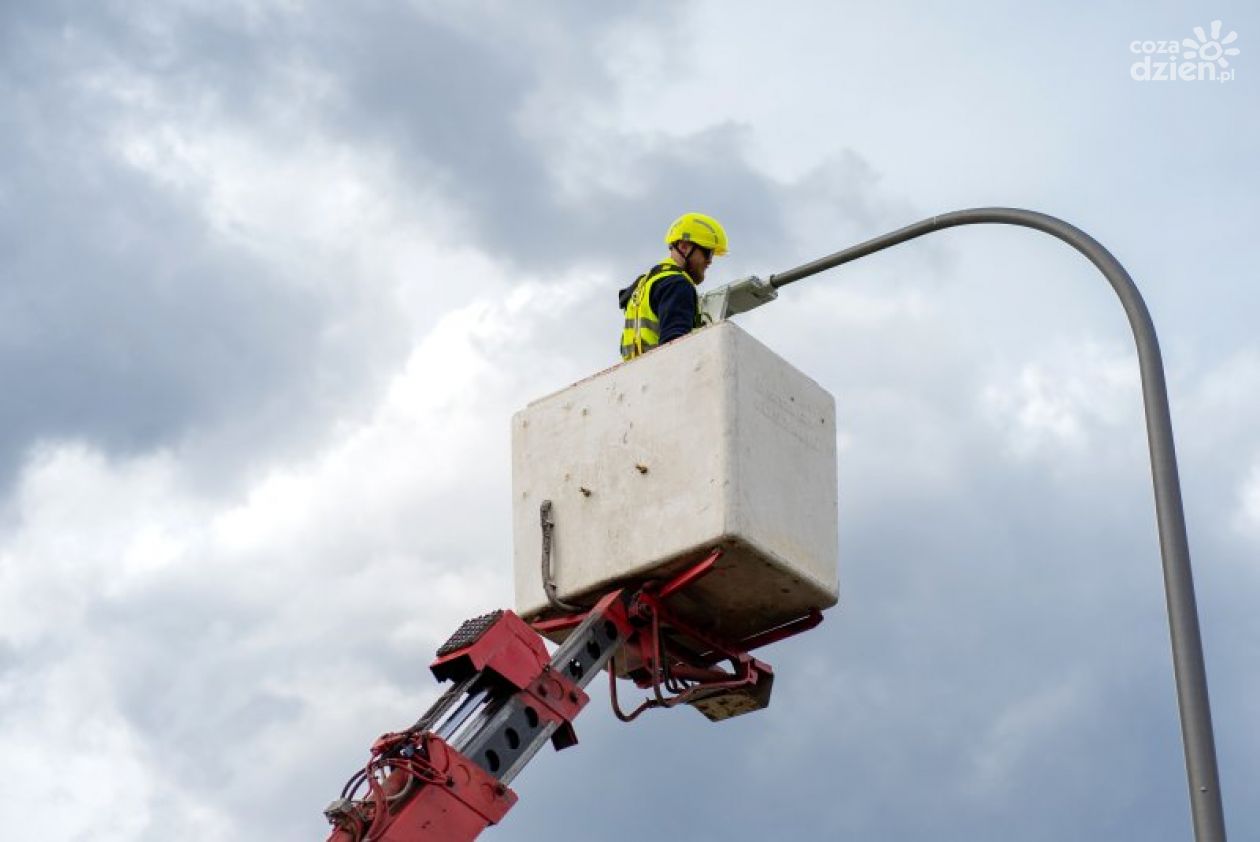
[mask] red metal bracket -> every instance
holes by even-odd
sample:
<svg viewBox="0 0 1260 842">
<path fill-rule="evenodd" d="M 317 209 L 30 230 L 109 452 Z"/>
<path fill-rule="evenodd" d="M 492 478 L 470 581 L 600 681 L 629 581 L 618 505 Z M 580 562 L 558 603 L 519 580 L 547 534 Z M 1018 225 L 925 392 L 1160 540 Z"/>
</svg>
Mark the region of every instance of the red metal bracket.
<svg viewBox="0 0 1260 842">
<path fill-rule="evenodd" d="M 405 732 L 382 735 L 373 746 L 372 758 L 362 772 L 347 785 L 347 791 L 324 812 L 334 829 L 327 842 L 420 842 L 424 840 L 474 840 L 487 826 L 498 823 L 518 799 L 515 793 L 432 733 L 413 734 Z M 366 786 L 369 797 L 356 801 L 354 795 Z"/>
<path fill-rule="evenodd" d="M 439 649 L 430 669 L 438 681 L 449 680 L 457 681 L 487 668 L 518 688 L 525 688 L 548 666 L 550 656 L 536 633 L 512 611 L 496 611 L 464 623 L 458 631 Z"/>
<path fill-rule="evenodd" d="M 631 721 L 648 709 L 690 704 L 712 719 L 718 720 L 767 707 L 773 682 L 773 669 L 749 654 L 752 650 L 812 629 L 824 619 L 817 609 L 803 617 L 737 641 L 728 641 L 685 620 L 669 608 L 668 598 L 694 584 L 713 570 L 723 551 L 719 547 L 666 581 L 646 584 L 627 598 L 628 618 L 634 629 L 623 645 L 618 669 L 609 668 L 611 704 L 615 715 L 623 721 Z M 627 714 L 618 704 L 616 679 L 619 672 L 631 678 L 641 689 L 651 689 L 652 695 Z M 531 627 L 544 635 L 575 628 L 591 612 L 584 612 L 534 622 Z M 724 661 L 730 666 L 726 670 L 716 667 Z"/>
</svg>

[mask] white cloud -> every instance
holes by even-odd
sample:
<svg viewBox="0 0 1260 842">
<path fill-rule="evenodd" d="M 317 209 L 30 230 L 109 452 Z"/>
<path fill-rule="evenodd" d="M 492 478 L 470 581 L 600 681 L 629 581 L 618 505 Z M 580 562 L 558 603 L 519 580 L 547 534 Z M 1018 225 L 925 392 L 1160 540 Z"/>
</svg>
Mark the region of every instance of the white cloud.
<svg viewBox="0 0 1260 842">
<path fill-rule="evenodd" d="M 90 87 L 121 105 L 108 132 L 113 153 L 163 188 L 185 198 L 225 247 L 252 254 L 274 269 L 275 278 L 337 301 L 369 294 L 387 305 L 400 304 L 399 314 L 420 314 L 453 303 L 446 277 L 477 276 L 484 285 L 498 278 L 492 263 L 479 253 L 450 246 L 466 217 L 428 187 L 426 178 L 402 178 L 392 149 L 366 144 L 353 145 L 309 129 L 321 109 L 338 96 L 334 82 L 317 69 L 290 63 L 270 94 L 277 102 L 264 121 L 231 115 L 209 102 L 194 107 L 180 100 L 180 90 L 163 88 L 149 77 L 118 69 L 93 75 Z"/>
<path fill-rule="evenodd" d="M 138 583 L 176 562 L 197 535 L 198 505 L 169 497 L 175 466 L 169 454 L 161 453 L 110 466 L 105 458 L 82 443 L 48 444 L 35 451 L 8 506 L 11 519 L 18 524 L 0 546 L 0 600 L 9 605 L 0 628 L 5 641 L 24 646 L 47 636 L 73 635 L 94 600 L 125 594 Z"/>
<path fill-rule="evenodd" d="M 1100 441 L 1123 429 L 1142 430 L 1140 416 L 1135 418 L 1135 409 L 1140 413 L 1136 359 L 1128 354 L 1115 354 L 1093 343 L 1058 349 L 1052 357 L 1023 364 L 1016 370 L 995 374 L 981 394 L 982 412 L 1001 437 L 1008 453 L 1020 459 L 1087 455 L 1096 449 Z"/>
<path fill-rule="evenodd" d="M 1255 540 L 1260 541 L 1260 463 L 1254 465 L 1239 491 L 1238 498 L 1238 506 L 1235 518 L 1237 527 Z"/>
<path fill-rule="evenodd" d="M 5 712 L 6 727 L 0 732 L 0 765 L 4 779 L 22 795 L 0 798 L 0 819 L 15 837 L 122 840 L 136 838 L 148 820 L 148 808 L 156 789 L 145 764 L 144 749 L 134 732 L 111 707 L 92 704 L 109 696 L 109 679 L 86 647 L 33 675 L 11 675 L 0 682 L 0 702 Z"/>
<path fill-rule="evenodd" d="M 34 755 L 70 757 L 70 772 L 114 770 L 108 787 L 86 787 L 54 838 L 74 838 L 76 828 L 114 822 L 113 838 L 164 838 L 165 831 L 144 825 L 149 814 L 205 830 L 198 839 L 228 838 L 240 830 L 238 818 L 285 794 L 286 773 L 302 774 L 331 760 L 352 769 L 376 730 L 410 721 L 438 688 L 423 678 L 428 653 L 467 616 L 510 602 L 510 552 L 502 530 L 486 529 L 485 522 L 505 519 L 509 496 L 507 419 L 533 388 L 500 363 L 515 354 L 534 354 L 539 371 L 557 373 L 547 354 L 528 351 L 531 331 L 518 328 L 518 317 L 555 289 L 524 285 L 508 301 L 477 301 L 441 320 L 413 352 L 365 421 L 341 431 L 323 452 L 265 468 L 240 497 L 219 500 L 186 483 L 178 451 L 113 460 L 81 442 L 47 443 L 31 456 L 7 509 L 10 529 L 0 537 L 0 642 L 27 665 L 5 680 L 8 751 L 0 751 L 0 778 L 27 781 L 38 803 L 54 803 L 68 767 L 31 762 Z M 23 808 L 5 818 L 10 831 L 36 836 L 47 823 L 42 811 Z M 217 744 L 210 770 L 198 770 L 202 740 L 210 734 Z M 170 800 L 169 779 L 182 777 L 185 800 Z M 312 742 L 308 734 L 331 735 L 329 743 Z"/>
</svg>

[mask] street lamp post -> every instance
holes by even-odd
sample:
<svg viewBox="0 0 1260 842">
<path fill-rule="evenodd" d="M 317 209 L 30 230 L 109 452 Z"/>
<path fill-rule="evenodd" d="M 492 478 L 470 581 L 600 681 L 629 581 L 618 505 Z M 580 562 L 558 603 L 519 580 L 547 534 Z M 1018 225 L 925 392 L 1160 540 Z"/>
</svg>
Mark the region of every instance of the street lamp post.
<svg viewBox="0 0 1260 842">
<path fill-rule="evenodd" d="M 1057 218 L 1029 210 L 1001 207 L 969 209 L 938 215 L 770 277 L 767 282 L 771 290 L 938 230 L 972 224 L 1004 224 L 1032 228 L 1059 238 L 1083 254 L 1100 270 L 1120 298 L 1135 338 L 1139 361 L 1174 668 L 1194 831 L 1197 842 L 1225 842 L 1226 837 L 1206 677 L 1191 566 L 1162 359 L 1152 321 L 1142 297 L 1126 270 L 1110 252 L 1085 232 Z"/>
</svg>

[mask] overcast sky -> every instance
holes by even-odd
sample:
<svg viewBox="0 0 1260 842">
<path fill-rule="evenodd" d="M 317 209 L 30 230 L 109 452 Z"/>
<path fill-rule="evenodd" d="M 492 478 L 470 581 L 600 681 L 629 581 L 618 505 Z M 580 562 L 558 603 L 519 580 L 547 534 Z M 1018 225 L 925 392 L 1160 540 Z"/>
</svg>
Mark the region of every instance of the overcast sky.
<svg viewBox="0 0 1260 842">
<path fill-rule="evenodd" d="M 663 230 L 680 211 L 703 210 L 725 222 L 733 244 L 709 282 L 778 271 L 937 212 L 984 204 L 1031 207 L 1077 223 L 1118 255 L 1145 294 L 1165 352 L 1231 838 L 1260 839 L 1260 303 L 1260 262 L 1260 14 L 1246 2 L 879 4 L 384 2 L 18 2 L 0 6 L 0 774 L 0 825 L 11 838 L 66 840 L 316 840 L 328 833 L 321 813 L 379 733 L 411 723 L 440 690 L 426 671 L 434 649 L 465 618 L 511 602 L 509 417 L 528 402 L 615 362 L 615 291 L 661 256 Z M 741 325 L 837 396 L 842 601 L 818 631 L 764 651 L 778 677 L 770 710 L 714 726 L 687 708 L 618 724 L 600 687 L 579 723 L 580 747 L 542 755 L 514 782 L 521 801 L 488 839 L 636 839 L 1185 840 L 1190 826 L 1134 348 L 1116 297 L 1083 258 L 1046 236 L 1018 229 L 951 230 L 785 289 L 777 303 L 739 318 Z M 1236 33 L 1226 81 L 1142 79 L 1176 54 L 1140 52 L 1213 31 Z"/>
</svg>

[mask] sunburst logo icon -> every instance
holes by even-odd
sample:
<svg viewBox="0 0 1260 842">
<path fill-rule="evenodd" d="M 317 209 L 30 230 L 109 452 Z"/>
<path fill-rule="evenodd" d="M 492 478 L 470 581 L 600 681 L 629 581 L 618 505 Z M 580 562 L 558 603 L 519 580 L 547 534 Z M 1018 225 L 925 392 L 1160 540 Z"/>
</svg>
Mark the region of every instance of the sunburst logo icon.
<svg viewBox="0 0 1260 842">
<path fill-rule="evenodd" d="M 1181 42 L 1185 48 L 1183 59 L 1191 61 L 1215 62 L 1222 69 L 1229 66 L 1228 56 L 1236 56 L 1241 52 L 1238 47 L 1228 46 L 1237 40 L 1238 34 L 1232 30 L 1222 38 L 1222 20 L 1215 20 L 1210 23 L 1210 37 L 1203 27 L 1195 27 L 1193 31 L 1197 39 L 1186 38 Z"/>
</svg>

